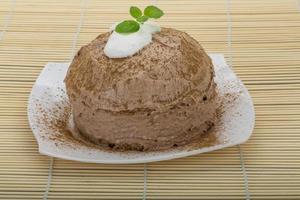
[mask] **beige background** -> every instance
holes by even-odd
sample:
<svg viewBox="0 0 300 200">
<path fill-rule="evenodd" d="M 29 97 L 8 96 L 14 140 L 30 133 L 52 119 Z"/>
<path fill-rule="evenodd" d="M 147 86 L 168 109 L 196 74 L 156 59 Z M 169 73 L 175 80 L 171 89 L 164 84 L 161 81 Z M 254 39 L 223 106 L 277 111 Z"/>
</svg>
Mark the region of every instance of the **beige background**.
<svg viewBox="0 0 300 200">
<path fill-rule="evenodd" d="M 130 17 L 127 13 L 129 5 L 144 6 L 155 1 L 129 0 L 16 0 L 0 0 L 0 199 L 147 199 L 300 199 L 300 15 L 300 2 L 293 0 L 159 0 L 154 2 L 167 13 L 160 21 L 162 25 L 176 28 L 187 32 L 197 39 L 209 53 L 224 53 L 235 71 L 244 82 L 254 99 L 257 117 L 254 134 L 246 144 L 196 156 L 144 165 L 106 165 L 81 163 L 57 159 L 52 160 L 48 157 L 39 155 L 36 143 L 27 122 L 26 109 L 27 99 L 32 86 L 40 71 L 47 62 L 65 62 L 70 60 L 79 47 L 87 43 L 108 28 L 112 23 Z"/>
</svg>

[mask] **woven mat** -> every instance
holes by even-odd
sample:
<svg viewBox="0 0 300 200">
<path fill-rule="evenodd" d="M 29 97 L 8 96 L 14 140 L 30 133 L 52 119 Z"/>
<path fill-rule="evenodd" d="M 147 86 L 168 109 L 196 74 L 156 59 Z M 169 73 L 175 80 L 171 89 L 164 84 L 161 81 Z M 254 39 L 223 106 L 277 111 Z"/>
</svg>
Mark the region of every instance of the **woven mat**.
<svg viewBox="0 0 300 200">
<path fill-rule="evenodd" d="M 50 0 L 0 0 L 0 199 L 300 199 L 300 43 L 300 2 L 293 0 L 215 0 L 159 0 L 155 1 L 127 0 Z M 28 96 L 34 82 L 46 62 L 69 62 L 79 47 L 87 43 L 108 28 L 112 23 L 128 17 L 127 10 L 130 5 L 143 6 L 154 2 L 167 13 L 160 21 L 162 25 L 176 28 L 188 32 L 204 46 L 208 53 L 225 53 L 228 62 L 246 85 L 254 99 L 257 116 L 254 134 L 246 144 L 199 155 L 175 160 L 147 164 L 129 165 L 113 165 L 89 164 L 50 158 L 39 154 L 37 148 L 37 144 L 27 122 L 26 109 Z"/>
</svg>

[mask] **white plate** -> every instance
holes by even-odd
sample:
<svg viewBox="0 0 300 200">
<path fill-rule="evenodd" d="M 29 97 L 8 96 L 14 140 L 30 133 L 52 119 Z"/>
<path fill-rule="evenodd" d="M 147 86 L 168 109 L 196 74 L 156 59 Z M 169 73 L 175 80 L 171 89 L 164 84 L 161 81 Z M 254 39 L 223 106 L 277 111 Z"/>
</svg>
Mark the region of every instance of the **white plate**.
<svg viewBox="0 0 300 200">
<path fill-rule="evenodd" d="M 248 140 L 253 131 L 255 118 L 254 108 L 252 100 L 246 88 L 226 63 L 223 54 L 211 54 L 216 74 L 215 80 L 217 84 L 217 90 L 223 102 L 232 101 L 232 96 L 236 96 L 233 103 L 226 103 L 223 108 L 224 112 L 219 122 L 217 122 L 215 132 L 218 142 L 213 143 L 205 147 L 199 147 L 195 149 L 179 148 L 167 151 L 157 152 L 128 152 L 124 153 L 118 152 L 111 152 L 87 146 L 72 139 L 65 140 L 63 136 L 65 132 L 57 128 L 59 120 L 67 118 L 64 116 L 69 114 L 70 110 L 64 110 L 68 105 L 68 100 L 63 81 L 70 63 L 48 63 L 42 71 L 32 89 L 28 105 L 28 117 L 31 128 L 39 146 L 39 153 L 60 158 L 85 162 L 100 163 L 113 163 L 117 164 L 132 163 L 141 163 L 166 160 L 194 155 L 240 144 Z"/>
</svg>

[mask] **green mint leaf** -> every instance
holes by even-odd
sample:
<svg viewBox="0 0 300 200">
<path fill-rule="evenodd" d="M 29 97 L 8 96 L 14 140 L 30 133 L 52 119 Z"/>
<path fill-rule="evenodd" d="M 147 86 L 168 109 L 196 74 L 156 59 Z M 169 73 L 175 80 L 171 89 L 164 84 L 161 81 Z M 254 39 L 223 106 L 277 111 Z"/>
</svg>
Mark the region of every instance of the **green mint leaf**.
<svg viewBox="0 0 300 200">
<path fill-rule="evenodd" d="M 149 16 L 147 17 L 157 19 L 163 16 L 164 14 L 164 12 L 158 8 L 154 6 L 147 6 L 144 11 L 144 15 Z"/>
<path fill-rule="evenodd" d="M 144 15 L 136 19 L 138 22 L 142 23 L 146 22 L 149 18 L 148 16 Z"/>
<path fill-rule="evenodd" d="M 137 32 L 140 28 L 140 27 L 139 23 L 133 20 L 126 20 L 120 23 L 116 26 L 115 31 L 119 33 L 132 33 Z"/>
<path fill-rule="evenodd" d="M 132 17 L 137 18 L 141 17 L 142 16 L 142 12 L 138 7 L 132 6 L 130 8 L 130 13 Z"/>
</svg>

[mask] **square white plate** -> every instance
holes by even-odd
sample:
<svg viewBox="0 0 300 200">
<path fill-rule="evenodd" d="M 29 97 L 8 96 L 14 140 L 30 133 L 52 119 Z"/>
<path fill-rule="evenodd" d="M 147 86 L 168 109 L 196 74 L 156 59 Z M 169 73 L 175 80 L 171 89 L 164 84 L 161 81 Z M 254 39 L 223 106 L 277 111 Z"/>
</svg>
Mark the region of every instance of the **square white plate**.
<svg viewBox="0 0 300 200">
<path fill-rule="evenodd" d="M 65 90 L 65 86 L 63 81 L 70 63 L 48 63 L 42 71 L 32 89 L 28 105 L 28 117 L 31 128 L 39 146 L 39 153 L 60 158 L 85 162 L 100 163 L 113 163 L 117 164 L 134 163 L 142 163 L 165 160 L 194 155 L 240 144 L 248 140 L 254 128 L 255 116 L 254 108 L 252 100 L 247 90 L 241 81 L 226 63 L 223 54 L 211 54 L 216 74 L 215 80 L 217 84 L 218 93 L 223 102 L 223 114 L 220 119 L 216 124 L 215 134 L 219 142 L 207 146 L 194 149 L 182 148 L 178 148 L 166 151 L 154 152 L 115 152 L 102 150 L 98 148 L 90 147 L 82 143 L 79 143 L 74 140 L 64 140 L 59 137 L 66 133 L 62 130 L 52 127 L 58 125 L 59 119 L 64 119 L 70 110 L 64 108 L 69 107 L 68 99 Z M 233 95 L 236 98 L 232 99 Z"/>
</svg>

